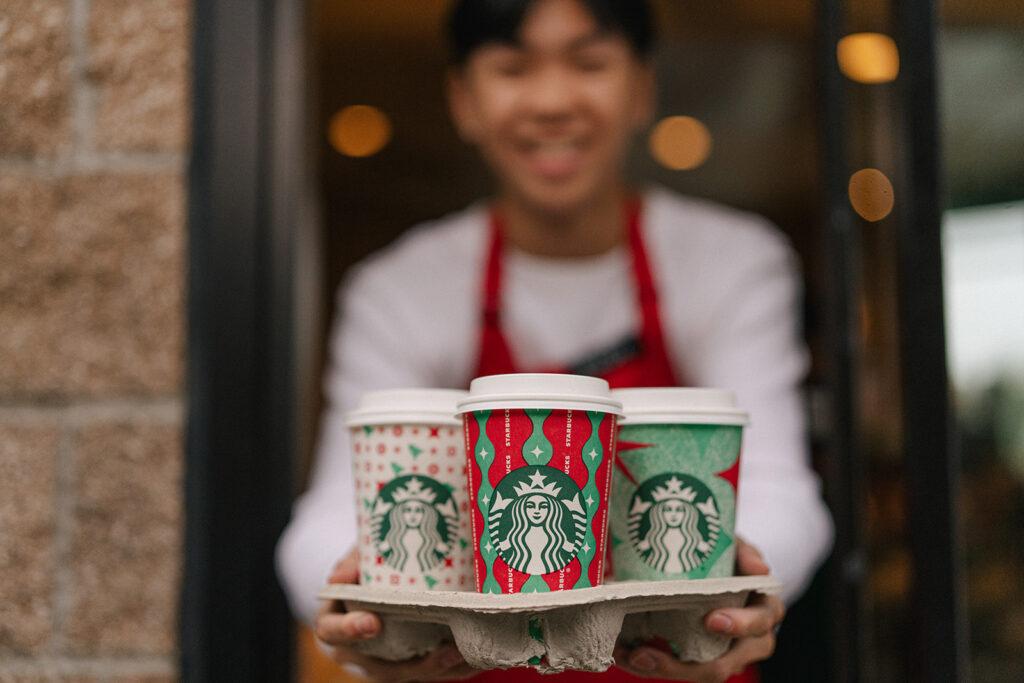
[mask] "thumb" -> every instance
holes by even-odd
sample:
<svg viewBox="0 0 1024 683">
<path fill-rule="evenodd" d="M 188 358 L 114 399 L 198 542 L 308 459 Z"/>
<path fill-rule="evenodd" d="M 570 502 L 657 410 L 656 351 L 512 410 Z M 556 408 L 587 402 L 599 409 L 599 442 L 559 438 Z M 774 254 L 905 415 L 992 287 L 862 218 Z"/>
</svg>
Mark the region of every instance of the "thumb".
<svg viewBox="0 0 1024 683">
<path fill-rule="evenodd" d="M 358 582 L 358 551 L 353 551 L 336 563 L 328 578 L 328 583 L 342 583 L 353 584 Z"/>
<path fill-rule="evenodd" d="M 736 558 L 737 573 L 741 575 L 766 575 L 770 573 L 770 568 L 757 548 L 741 539 L 737 539 L 738 544 Z"/>
</svg>

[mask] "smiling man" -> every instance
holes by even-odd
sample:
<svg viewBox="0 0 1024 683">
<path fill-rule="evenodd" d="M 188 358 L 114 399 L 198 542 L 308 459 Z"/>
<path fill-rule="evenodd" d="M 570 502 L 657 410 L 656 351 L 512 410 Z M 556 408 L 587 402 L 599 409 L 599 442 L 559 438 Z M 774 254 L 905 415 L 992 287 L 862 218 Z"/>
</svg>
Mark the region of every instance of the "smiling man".
<svg viewBox="0 0 1024 683">
<path fill-rule="evenodd" d="M 326 385 L 328 396 L 314 478 L 279 546 L 279 563 L 296 612 L 316 623 L 317 633 L 339 663 L 358 665 L 379 680 L 441 680 L 479 675 L 482 681 L 539 678 L 533 671 L 475 673 L 450 646 L 412 662 L 389 663 L 359 655 L 350 644 L 377 635 L 381 621 L 368 612 L 342 613 L 336 604 L 317 609 L 315 594 L 324 581 L 356 582 L 349 443 L 343 417 L 365 391 L 399 387 L 464 387 L 475 376 L 526 371 L 574 372 L 604 377 L 614 387 L 691 385 L 732 389 L 754 423 L 746 434 L 739 486 L 737 530 L 749 543 L 739 543 L 736 571 L 747 574 L 772 572 L 786 584 L 785 601 L 798 597 L 829 548 L 832 527 L 808 460 L 799 388 L 807 365 L 798 322 L 800 287 L 791 249 L 776 229 L 761 218 L 656 188 L 638 190 L 627 183 L 624 168 L 629 142 L 652 120 L 655 86 L 650 56 L 654 36 L 648 7 L 642 0 L 455 0 L 449 26 L 454 61 L 447 83 L 452 115 L 462 138 L 479 150 L 496 179 L 497 195 L 457 214 L 417 228 L 355 270 L 340 295 Z M 597 678 L 619 680 L 633 676 L 692 681 L 757 680 L 750 665 L 771 655 L 785 606 L 779 597 L 758 597 L 742 608 L 713 610 L 704 620 L 706 629 L 736 638 L 731 650 L 707 664 L 684 663 L 650 646 L 615 653 L 619 668 Z M 564 679 L 594 678 L 594 674 L 567 673 Z"/>
<path fill-rule="evenodd" d="M 650 30 L 640 2 L 628 10 L 626 2 L 595 15 L 580 2 L 502 3 L 467 3 L 453 16 L 457 65 L 450 78 L 449 89 L 455 123 L 464 139 L 477 147 L 493 171 L 501 189 L 495 206 L 505 219 L 505 239 L 527 252 L 545 256 L 585 256 L 605 253 L 623 241 L 621 209 L 629 192 L 622 171 L 631 137 L 653 116 L 654 86 L 652 70 L 642 57 L 650 48 Z M 633 22 L 633 43 L 613 22 L 617 19 Z M 517 23 L 520 32 L 505 35 Z"/>
</svg>

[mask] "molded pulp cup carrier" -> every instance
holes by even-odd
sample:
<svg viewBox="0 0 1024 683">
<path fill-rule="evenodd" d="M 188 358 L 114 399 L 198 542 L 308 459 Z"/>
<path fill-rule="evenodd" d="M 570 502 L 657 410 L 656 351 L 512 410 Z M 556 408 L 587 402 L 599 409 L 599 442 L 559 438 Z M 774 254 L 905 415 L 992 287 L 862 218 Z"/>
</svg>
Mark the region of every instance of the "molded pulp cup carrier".
<svg viewBox="0 0 1024 683">
<path fill-rule="evenodd" d="M 728 391 L 697 389 L 633 389 L 610 392 L 604 380 L 586 377 L 535 374 L 485 377 L 474 380 L 470 392 L 416 389 L 368 393 L 347 420 L 352 434 L 360 529 L 361 585 L 330 585 L 320 597 L 343 600 L 348 608 L 377 611 L 385 625 L 380 636 L 352 645 L 365 654 L 397 661 L 427 653 L 453 639 L 468 662 L 481 669 L 530 666 L 547 673 L 571 669 L 602 671 L 611 666 L 614 644 L 668 641 L 681 661 L 708 661 L 724 654 L 731 639 L 705 631 L 703 620 L 711 609 L 742 606 L 751 590 L 774 594 L 781 586 L 771 577 L 692 578 L 719 576 L 709 568 L 731 566 L 735 547 L 731 538 L 740 438 L 747 418 Z M 656 579 L 602 584 L 609 517 L 615 545 L 616 578 Z M 483 596 L 449 591 L 470 589 L 474 583 Z M 461 414 L 463 429 L 460 433 L 454 415 Z"/>
</svg>

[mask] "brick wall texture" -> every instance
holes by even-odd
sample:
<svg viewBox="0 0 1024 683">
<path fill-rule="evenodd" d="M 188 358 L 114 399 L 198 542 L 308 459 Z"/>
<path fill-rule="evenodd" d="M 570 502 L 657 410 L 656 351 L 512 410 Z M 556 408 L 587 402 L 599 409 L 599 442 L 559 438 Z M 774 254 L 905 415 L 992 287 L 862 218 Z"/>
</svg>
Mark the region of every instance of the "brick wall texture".
<svg viewBox="0 0 1024 683">
<path fill-rule="evenodd" d="M 0 682 L 164 683 L 178 679 L 177 616 L 182 560 L 182 513 L 185 194 L 190 90 L 190 3 L 185 0 L 0 0 Z"/>
</svg>

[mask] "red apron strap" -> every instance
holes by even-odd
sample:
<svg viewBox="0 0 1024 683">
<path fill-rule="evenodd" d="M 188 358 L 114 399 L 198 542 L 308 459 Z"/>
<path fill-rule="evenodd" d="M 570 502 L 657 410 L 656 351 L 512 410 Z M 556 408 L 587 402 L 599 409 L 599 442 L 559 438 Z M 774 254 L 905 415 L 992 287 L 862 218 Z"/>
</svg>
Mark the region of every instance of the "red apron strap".
<svg viewBox="0 0 1024 683">
<path fill-rule="evenodd" d="M 625 206 L 628 239 L 641 319 L 640 341 L 642 349 L 640 354 L 609 370 L 604 376 L 613 387 L 646 386 L 678 386 L 679 382 L 670 360 L 663 335 L 658 306 L 658 297 L 642 234 L 641 200 L 632 197 Z M 489 241 L 483 283 L 480 338 L 475 376 L 482 376 L 518 372 L 510 347 L 502 331 L 501 318 L 502 262 L 503 253 L 502 220 L 496 210 L 492 210 L 489 219 Z"/>
<path fill-rule="evenodd" d="M 658 292 L 650 266 L 642 229 L 643 222 L 641 201 L 634 197 L 627 205 L 627 216 L 628 236 L 641 319 L 641 327 L 640 336 L 643 348 L 641 360 L 643 367 L 640 377 L 631 378 L 631 384 L 622 386 L 679 386 L 678 378 L 673 368 L 666 345 L 659 312 Z"/>
<path fill-rule="evenodd" d="M 503 248 L 502 239 L 503 223 L 497 212 L 492 210 L 489 217 L 488 252 L 485 266 L 483 300 L 484 324 L 497 326 L 499 317 L 502 257 Z"/>
<path fill-rule="evenodd" d="M 634 276 L 637 287 L 639 302 L 644 306 L 649 306 L 656 303 L 657 296 L 649 266 L 642 234 L 642 208 L 639 200 L 633 199 L 628 202 L 625 215 Z"/>
<path fill-rule="evenodd" d="M 478 349 L 478 361 L 474 377 L 517 372 L 507 341 L 501 329 L 500 315 L 502 272 L 502 255 L 503 251 L 501 219 L 496 210 L 491 210 L 489 221 L 489 243 L 483 282 L 481 317 L 481 334 Z"/>
</svg>

